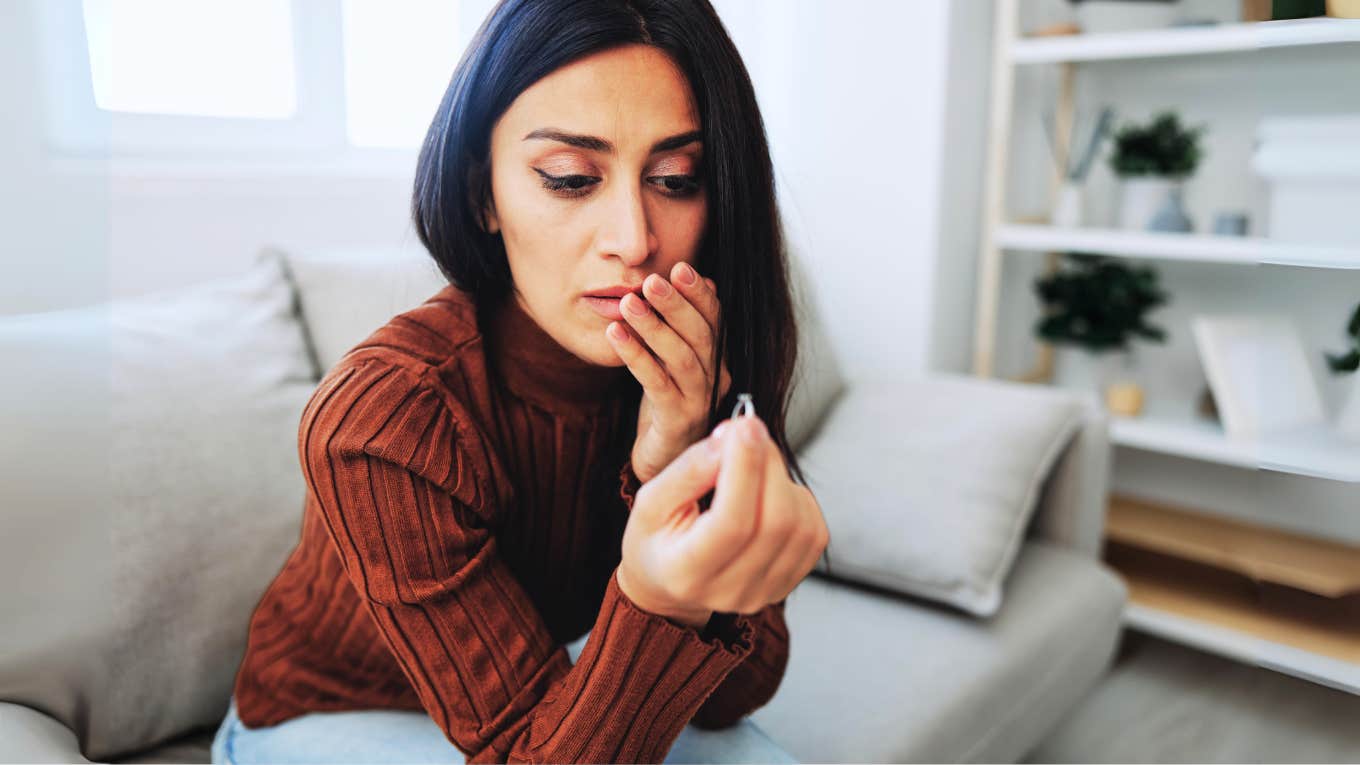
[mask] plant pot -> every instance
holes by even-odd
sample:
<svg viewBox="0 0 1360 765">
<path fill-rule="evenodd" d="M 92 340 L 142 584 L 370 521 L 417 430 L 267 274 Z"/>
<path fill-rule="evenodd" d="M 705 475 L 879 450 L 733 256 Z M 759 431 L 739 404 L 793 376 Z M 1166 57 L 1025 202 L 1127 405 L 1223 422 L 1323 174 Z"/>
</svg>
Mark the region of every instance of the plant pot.
<svg viewBox="0 0 1360 765">
<path fill-rule="evenodd" d="M 1076 20 L 1084 33 L 1096 34 L 1169 27 L 1176 21 L 1179 10 L 1179 3 L 1168 0 L 1085 0 L 1076 4 Z"/>
<path fill-rule="evenodd" d="M 1081 226 L 1084 217 L 1082 208 L 1083 204 L 1083 188 L 1081 184 L 1070 180 L 1064 180 L 1060 185 L 1051 219 L 1052 226 L 1067 228 L 1076 228 Z"/>
<path fill-rule="evenodd" d="M 1341 410 L 1336 427 L 1340 434 L 1349 439 L 1360 442 L 1360 372 L 1354 374 L 1354 379 L 1348 400 Z"/>
<path fill-rule="evenodd" d="M 1054 383 L 1063 388 L 1082 394 L 1092 401 L 1118 415 L 1135 416 L 1141 412 L 1143 401 L 1142 389 L 1135 380 L 1133 354 L 1129 351 L 1115 351 L 1095 352 L 1071 346 L 1063 346 L 1055 349 Z"/>
<path fill-rule="evenodd" d="M 1120 186 L 1119 227 L 1128 230 L 1149 230 L 1154 222 L 1169 204 L 1180 210 L 1181 191 L 1183 184 L 1181 180 L 1165 177 L 1149 176 L 1147 177 L 1129 177 L 1122 180 Z"/>
</svg>

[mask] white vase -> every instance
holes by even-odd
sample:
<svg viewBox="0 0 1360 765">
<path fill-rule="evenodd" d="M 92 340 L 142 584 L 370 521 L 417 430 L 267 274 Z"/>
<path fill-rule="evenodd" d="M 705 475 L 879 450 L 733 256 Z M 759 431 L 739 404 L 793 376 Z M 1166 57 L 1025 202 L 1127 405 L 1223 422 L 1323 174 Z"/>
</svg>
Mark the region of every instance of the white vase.
<svg viewBox="0 0 1360 765">
<path fill-rule="evenodd" d="M 1084 218 L 1082 209 L 1083 197 L 1083 188 L 1081 184 L 1070 180 L 1064 180 L 1059 187 L 1051 220 L 1053 226 L 1064 228 L 1073 228 L 1080 227 Z"/>
<path fill-rule="evenodd" d="M 1085 0 L 1076 4 L 1076 19 L 1083 32 L 1089 34 L 1112 33 L 1135 30 L 1170 27 L 1177 19 L 1179 8 L 1176 2 L 1146 0 L 1138 2 L 1131 2 L 1127 0 Z"/>
<path fill-rule="evenodd" d="M 1350 395 L 1341 411 L 1336 426 L 1339 433 L 1343 436 L 1352 440 L 1360 441 L 1360 372 L 1356 372 Z"/>
<path fill-rule="evenodd" d="M 1061 387 L 1089 395 L 1098 401 L 1102 399 L 1104 387 L 1121 371 L 1120 354 L 1112 352 L 1096 353 L 1080 348 L 1068 346 L 1060 346 L 1055 349 L 1054 382 Z"/>
<path fill-rule="evenodd" d="M 1149 225 L 1170 196 L 1173 189 L 1177 188 L 1181 181 L 1163 177 L 1151 176 L 1149 177 L 1132 177 L 1121 180 L 1120 190 L 1119 227 L 1128 230 L 1147 230 Z"/>
</svg>

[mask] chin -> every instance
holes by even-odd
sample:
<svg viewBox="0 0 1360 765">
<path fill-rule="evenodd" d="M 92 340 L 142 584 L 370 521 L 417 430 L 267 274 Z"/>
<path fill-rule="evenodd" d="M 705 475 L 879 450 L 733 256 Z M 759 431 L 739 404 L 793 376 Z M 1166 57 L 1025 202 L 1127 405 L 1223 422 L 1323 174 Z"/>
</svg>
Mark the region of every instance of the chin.
<svg viewBox="0 0 1360 765">
<path fill-rule="evenodd" d="M 587 342 L 585 347 L 577 350 L 577 356 L 595 365 L 610 367 L 620 367 L 625 366 L 625 362 L 615 351 L 608 341 L 601 333 L 599 337 Z"/>
</svg>

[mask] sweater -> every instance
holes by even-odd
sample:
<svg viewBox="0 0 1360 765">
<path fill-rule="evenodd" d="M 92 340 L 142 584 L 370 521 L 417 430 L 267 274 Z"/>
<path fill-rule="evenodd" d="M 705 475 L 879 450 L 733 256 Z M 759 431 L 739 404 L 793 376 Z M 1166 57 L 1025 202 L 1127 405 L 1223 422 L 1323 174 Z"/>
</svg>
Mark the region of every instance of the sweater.
<svg viewBox="0 0 1360 765">
<path fill-rule="evenodd" d="M 661 762 L 686 723 L 709 729 L 729 726 L 771 699 L 785 672 L 789 642 L 782 600 L 754 614 L 716 613 L 703 630 L 644 610 L 620 590 L 616 576 L 624 527 L 639 484 L 629 460 L 642 388 L 625 368 L 589 364 L 557 344 L 513 298 L 482 317 L 471 295 L 451 285 L 377 329 L 324 375 L 300 415 L 298 453 L 306 488 L 299 541 L 255 606 L 233 690 L 239 718 L 247 728 L 270 726 L 309 712 L 367 709 L 424 710 L 470 762 Z M 591 633 L 574 665 L 564 645 Z"/>
</svg>

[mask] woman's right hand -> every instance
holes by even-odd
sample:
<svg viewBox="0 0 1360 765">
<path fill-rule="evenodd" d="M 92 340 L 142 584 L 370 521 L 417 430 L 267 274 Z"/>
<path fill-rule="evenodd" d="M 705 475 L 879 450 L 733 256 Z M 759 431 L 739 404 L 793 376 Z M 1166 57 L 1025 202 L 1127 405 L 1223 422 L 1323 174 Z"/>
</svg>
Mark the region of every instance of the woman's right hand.
<svg viewBox="0 0 1360 765">
<path fill-rule="evenodd" d="M 757 417 L 740 417 L 724 421 L 706 438 L 690 446 L 636 493 L 622 541 L 622 559 L 616 574 L 621 591 L 642 609 L 702 629 L 714 611 L 750 614 L 786 597 L 811 570 L 825 548 L 830 536 L 816 500 L 807 488 L 792 482 L 779 449 Z M 709 509 L 701 513 L 698 501 L 712 489 L 715 494 Z"/>
</svg>

